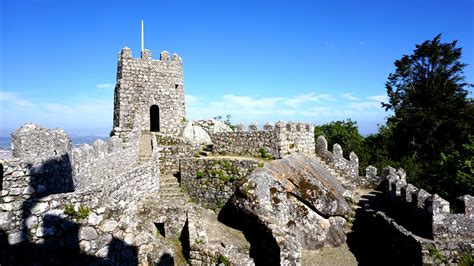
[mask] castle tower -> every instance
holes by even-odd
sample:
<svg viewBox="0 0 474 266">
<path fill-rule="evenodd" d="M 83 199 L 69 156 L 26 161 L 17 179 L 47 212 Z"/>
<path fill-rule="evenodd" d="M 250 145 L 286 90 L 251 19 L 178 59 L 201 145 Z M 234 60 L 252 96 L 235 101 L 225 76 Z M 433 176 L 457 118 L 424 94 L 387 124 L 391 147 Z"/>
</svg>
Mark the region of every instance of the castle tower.
<svg viewBox="0 0 474 266">
<path fill-rule="evenodd" d="M 145 50 L 141 52 L 141 58 L 132 58 L 131 50 L 125 46 L 119 54 L 118 62 L 117 79 L 114 95 L 114 134 L 122 135 L 136 129 L 162 133 L 176 136 L 180 134 L 183 119 L 186 115 L 185 110 L 185 105 L 182 66 L 182 60 L 178 55 L 173 54 L 171 60 L 169 53 L 164 50 L 160 55 L 160 60 L 152 60 L 150 50 Z"/>
</svg>

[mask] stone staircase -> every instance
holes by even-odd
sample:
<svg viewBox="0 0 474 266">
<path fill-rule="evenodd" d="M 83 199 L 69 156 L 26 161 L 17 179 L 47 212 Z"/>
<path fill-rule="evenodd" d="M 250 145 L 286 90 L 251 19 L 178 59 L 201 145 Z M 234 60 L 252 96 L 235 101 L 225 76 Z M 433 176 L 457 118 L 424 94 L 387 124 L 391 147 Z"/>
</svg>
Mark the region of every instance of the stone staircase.
<svg viewBox="0 0 474 266">
<path fill-rule="evenodd" d="M 144 163 L 150 160 L 152 156 L 152 136 L 150 132 L 148 131 L 142 131 L 142 133 L 140 141 L 139 162 L 140 163 Z"/>
<path fill-rule="evenodd" d="M 183 192 L 181 190 L 180 186 L 176 177 L 172 175 L 162 175 L 164 176 L 160 176 L 160 199 L 163 200 L 168 200 L 173 201 L 187 199 L 187 195 Z"/>
</svg>

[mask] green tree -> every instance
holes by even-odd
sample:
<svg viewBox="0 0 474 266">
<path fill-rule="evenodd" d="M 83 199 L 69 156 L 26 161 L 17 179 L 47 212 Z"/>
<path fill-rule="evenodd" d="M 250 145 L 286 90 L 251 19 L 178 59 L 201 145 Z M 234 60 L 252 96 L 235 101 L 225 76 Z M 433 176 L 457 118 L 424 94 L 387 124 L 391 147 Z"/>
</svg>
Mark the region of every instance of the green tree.
<svg viewBox="0 0 474 266">
<path fill-rule="evenodd" d="M 463 71 L 466 65 L 461 60 L 462 49 L 456 46 L 458 42 L 442 43 L 440 34 L 432 40 L 428 40 L 417 46 L 412 55 L 405 55 L 395 62 L 396 71 L 389 75 L 386 87 L 389 99 L 388 103 L 382 103 L 386 110 L 393 111 L 393 115 L 388 118 L 387 126 L 391 131 L 391 138 L 388 144 L 390 158 L 394 161 L 407 164 L 412 169 L 406 169 L 409 177 L 418 185 L 434 193 L 445 194 L 442 187 L 449 184 L 455 186 L 455 176 L 457 171 L 446 172 L 447 167 L 440 167 L 444 154 L 454 154 L 463 149 L 463 145 L 469 142 L 469 135 L 474 129 L 474 111 L 472 99 L 468 98 L 468 87 L 473 86 L 465 82 Z M 472 179 L 472 174 L 466 178 Z"/>
</svg>

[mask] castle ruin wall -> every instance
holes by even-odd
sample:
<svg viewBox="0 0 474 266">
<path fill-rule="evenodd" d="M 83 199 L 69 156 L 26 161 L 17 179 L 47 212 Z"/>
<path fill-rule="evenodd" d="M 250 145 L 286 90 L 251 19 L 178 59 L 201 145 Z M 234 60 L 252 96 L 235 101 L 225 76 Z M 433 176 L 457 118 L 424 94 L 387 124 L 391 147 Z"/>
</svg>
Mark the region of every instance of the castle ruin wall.
<svg viewBox="0 0 474 266">
<path fill-rule="evenodd" d="M 180 161 L 181 184 L 192 199 L 209 208 L 213 209 L 218 208 L 222 208 L 223 204 L 229 200 L 234 193 L 238 185 L 247 176 L 258 166 L 257 160 L 251 159 L 221 158 L 187 158 Z"/>
<path fill-rule="evenodd" d="M 157 192 L 159 188 L 158 152 L 154 148 L 152 158 L 147 164 L 138 165 L 109 179 L 98 180 L 85 188 L 80 188 L 71 193 L 66 185 L 62 191 L 48 185 L 50 180 L 58 180 L 56 175 L 66 174 L 56 169 L 61 166 L 60 159 L 64 155 L 38 161 L 33 165 L 26 159 L 16 159 L 0 162 L 3 168 L 1 199 L 0 204 L 0 231 L 6 234 L 8 243 L 8 249 L 14 249 L 15 245 L 26 242 L 38 245 L 45 243 L 56 243 L 55 239 L 67 237 L 72 239 L 63 239 L 62 248 L 74 248 L 75 241 L 78 242 L 81 253 L 102 258 L 106 258 L 114 243 L 120 242 L 129 247 L 138 246 L 138 255 L 146 256 L 145 252 L 154 241 L 154 229 L 147 234 L 136 228 L 143 223 L 137 220 L 138 202 L 151 193 Z M 108 146 L 103 143 L 96 145 L 98 154 L 120 146 L 113 139 Z M 133 263 L 133 258 L 125 256 L 114 259 L 115 263 Z M 87 218 L 78 218 L 71 214 L 72 209 L 77 214 L 81 210 L 87 210 Z M 152 145 L 158 147 L 156 141 Z M 71 181 L 73 176 L 68 176 Z M 13 250 L 11 255 L 15 256 Z M 151 239 L 145 241 L 147 237 Z"/>
<path fill-rule="evenodd" d="M 263 130 L 258 130 L 258 124 L 249 125 L 248 130 L 242 125 L 237 125 L 235 132 L 221 132 L 210 134 L 213 144 L 213 152 L 219 154 L 230 154 L 252 156 L 257 157 L 261 157 L 261 148 L 274 158 L 280 158 L 285 155 L 296 152 L 314 153 L 314 128 L 311 124 L 297 123 L 287 123 L 279 122 L 275 125 L 266 123 Z"/>
<path fill-rule="evenodd" d="M 359 177 L 359 161 L 357 155 L 352 151 L 349 156 L 349 160 L 343 157 L 343 152 L 342 147 L 338 144 L 334 144 L 332 152 L 328 151 L 328 145 L 327 141 L 324 136 L 319 136 L 316 141 L 316 154 L 320 156 L 327 164 L 337 172 L 346 178 L 351 179 Z"/>
</svg>

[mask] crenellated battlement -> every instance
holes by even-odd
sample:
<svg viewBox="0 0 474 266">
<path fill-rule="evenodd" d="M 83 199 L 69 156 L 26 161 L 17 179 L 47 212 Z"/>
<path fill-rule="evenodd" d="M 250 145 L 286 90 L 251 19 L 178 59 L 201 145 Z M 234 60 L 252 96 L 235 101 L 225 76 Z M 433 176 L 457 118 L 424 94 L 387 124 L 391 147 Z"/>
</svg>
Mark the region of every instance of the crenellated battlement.
<svg viewBox="0 0 474 266">
<path fill-rule="evenodd" d="M 313 132 L 314 130 L 314 125 L 308 123 L 304 123 L 286 122 L 279 121 L 275 124 L 271 123 L 266 123 L 263 125 L 263 131 L 271 131 L 275 130 L 279 132 Z M 240 124 L 235 125 L 235 131 L 257 131 L 262 130 L 261 128 L 260 130 L 258 123 L 252 123 L 248 125 Z"/>
<path fill-rule="evenodd" d="M 278 121 L 277 123 L 265 123 L 261 130 L 256 122 L 246 126 L 239 124 L 235 125 L 235 130 L 232 132 L 220 132 L 210 134 L 213 144 L 214 153 L 223 153 L 258 156 L 261 156 L 263 148 L 270 155 L 275 158 L 280 158 L 285 155 L 296 152 L 314 153 L 314 126 L 307 123 L 299 123 Z"/>
<path fill-rule="evenodd" d="M 114 132 L 117 127 L 123 132 L 129 132 L 135 130 L 145 130 L 178 136 L 184 125 L 182 121 L 186 117 L 182 60 L 176 53 L 171 55 L 166 51 L 162 51 L 157 60 L 152 58 L 152 52 L 148 50 L 142 50 L 140 58 L 132 58 L 132 51 L 126 47 L 121 50 L 118 57 L 117 80 L 114 95 Z"/>
<path fill-rule="evenodd" d="M 354 183 L 358 182 L 357 178 L 359 177 L 359 160 L 357 155 L 353 151 L 349 155 L 349 159 L 343 158 L 343 151 L 342 147 L 338 144 L 334 144 L 332 148 L 332 152 L 328 150 L 328 145 L 327 141 L 324 136 L 319 136 L 316 141 L 316 154 L 320 156 L 329 166 L 341 175 L 349 180 L 353 180 Z M 375 173 L 376 176 L 376 170 Z"/>
<path fill-rule="evenodd" d="M 182 58 L 177 54 L 175 53 L 174 52 L 170 58 L 170 53 L 167 51 L 161 51 L 159 59 L 152 59 L 152 53 L 150 50 L 146 49 L 143 51 L 141 51 L 141 57 L 139 58 L 133 58 L 131 49 L 127 47 L 124 47 L 118 54 L 119 63 L 120 62 L 122 62 L 130 60 L 140 60 L 144 61 L 163 62 L 169 62 L 169 61 L 181 64 L 182 62 Z"/>
<path fill-rule="evenodd" d="M 397 222 L 403 225 L 416 234 L 425 237 L 439 240 L 444 239 L 466 239 L 474 237 L 474 215 L 471 213 L 474 208 L 474 197 L 467 195 L 459 198 L 463 207 L 463 213 L 452 213 L 449 202 L 442 198 L 437 194 L 433 194 L 406 182 L 406 172 L 402 169 L 395 170 L 394 168 L 388 167 L 384 169 L 385 183 L 383 191 L 387 201 L 387 211 L 392 214 Z"/>
</svg>

